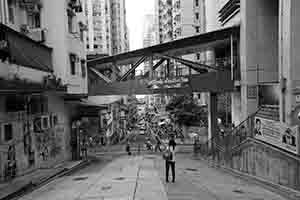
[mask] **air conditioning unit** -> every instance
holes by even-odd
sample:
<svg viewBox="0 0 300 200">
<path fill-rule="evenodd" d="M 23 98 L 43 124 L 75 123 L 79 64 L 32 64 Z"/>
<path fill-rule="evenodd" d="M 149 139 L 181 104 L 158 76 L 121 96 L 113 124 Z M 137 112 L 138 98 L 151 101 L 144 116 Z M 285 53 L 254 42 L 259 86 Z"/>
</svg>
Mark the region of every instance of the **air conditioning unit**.
<svg viewBox="0 0 300 200">
<path fill-rule="evenodd" d="M 34 132 L 41 132 L 46 130 L 50 128 L 51 127 L 50 124 L 51 123 L 50 120 L 50 116 L 46 115 L 42 116 L 35 118 L 34 123 Z"/>
<path fill-rule="evenodd" d="M 27 34 L 26 35 L 30 38 L 38 42 L 45 42 L 46 38 L 45 36 L 46 32 L 45 29 L 37 28 L 31 29 L 33 28 L 29 29 Z"/>
</svg>

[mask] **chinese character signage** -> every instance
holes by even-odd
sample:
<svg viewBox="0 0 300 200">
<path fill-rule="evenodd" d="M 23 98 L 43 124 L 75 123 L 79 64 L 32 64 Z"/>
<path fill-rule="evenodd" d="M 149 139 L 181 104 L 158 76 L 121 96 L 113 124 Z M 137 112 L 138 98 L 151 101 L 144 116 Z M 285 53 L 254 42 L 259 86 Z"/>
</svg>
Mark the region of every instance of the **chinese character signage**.
<svg viewBox="0 0 300 200">
<path fill-rule="evenodd" d="M 299 154 L 299 126 L 289 127 L 285 124 L 280 122 L 266 119 L 257 117 L 255 117 L 255 125 L 254 130 L 255 138 L 271 144 L 278 147 L 286 150 L 296 154 Z"/>
<path fill-rule="evenodd" d="M 148 83 L 148 88 L 155 90 L 156 89 L 171 89 L 188 87 L 189 83 L 189 79 L 184 77 L 177 77 L 179 78 L 169 79 L 153 80 Z"/>
</svg>

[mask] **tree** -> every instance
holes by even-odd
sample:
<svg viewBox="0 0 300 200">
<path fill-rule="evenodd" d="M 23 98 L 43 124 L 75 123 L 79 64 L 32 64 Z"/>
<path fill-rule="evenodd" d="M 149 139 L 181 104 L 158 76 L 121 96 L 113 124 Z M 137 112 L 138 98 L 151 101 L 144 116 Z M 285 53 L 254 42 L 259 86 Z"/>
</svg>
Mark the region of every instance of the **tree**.
<svg viewBox="0 0 300 200">
<path fill-rule="evenodd" d="M 194 103 L 193 98 L 189 96 L 176 96 L 171 99 L 170 103 L 166 106 L 166 110 L 170 112 L 171 115 L 174 122 L 179 124 L 180 125 L 190 126 L 193 125 L 201 125 L 201 121 L 205 127 L 206 125 L 207 127 L 207 108 L 202 106 L 200 106 Z"/>
<path fill-rule="evenodd" d="M 137 113 L 138 109 L 137 108 L 137 104 L 138 102 L 136 98 L 131 96 L 132 97 L 128 98 L 128 127 L 133 128 L 137 122 L 138 118 L 137 117 Z"/>
</svg>

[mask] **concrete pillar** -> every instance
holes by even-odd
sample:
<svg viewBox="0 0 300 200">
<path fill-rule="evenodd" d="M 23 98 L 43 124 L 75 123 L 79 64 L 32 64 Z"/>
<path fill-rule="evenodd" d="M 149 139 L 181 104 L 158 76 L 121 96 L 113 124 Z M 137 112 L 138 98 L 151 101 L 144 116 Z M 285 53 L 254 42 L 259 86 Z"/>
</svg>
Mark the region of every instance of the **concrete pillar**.
<svg viewBox="0 0 300 200">
<path fill-rule="evenodd" d="M 213 48 L 209 48 L 206 52 L 206 64 L 208 65 L 212 65 L 210 66 L 215 65 L 215 53 Z"/>
<path fill-rule="evenodd" d="M 241 111 L 241 94 L 238 90 L 238 92 L 232 92 L 231 97 L 231 105 L 232 113 L 231 111 L 232 115 L 232 123 L 236 126 L 240 124 L 242 120 Z"/>
<path fill-rule="evenodd" d="M 208 109 L 208 140 L 210 139 L 217 134 L 217 94 L 215 93 L 211 93 L 209 94 Z"/>
<path fill-rule="evenodd" d="M 278 6 L 276 1 L 270 0 L 241 0 L 241 23 L 240 45 L 241 63 L 241 90 L 242 120 L 254 112 L 258 110 L 258 94 L 256 98 L 249 98 L 248 92 L 256 87 L 260 84 L 265 83 L 273 83 L 278 81 Z"/>
<path fill-rule="evenodd" d="M 300 102 L 296 100 L 296 95 L 300 95 L 300 83 L 299 79 L 300 71 L 299 65 L 300 65 L 299 53 L 300 49 L 300 25 L 299 21 L 300 15 L 299 11 L 300 5 L 300 0 L 279 0 L 279 78 L 282 80 L 286 79 L 285 90 L 281 90 L 280 107 L 280 120 L 290 125 L 300 125 L 300 121 L 297 117 L 299 110 Z"/>
</svg>

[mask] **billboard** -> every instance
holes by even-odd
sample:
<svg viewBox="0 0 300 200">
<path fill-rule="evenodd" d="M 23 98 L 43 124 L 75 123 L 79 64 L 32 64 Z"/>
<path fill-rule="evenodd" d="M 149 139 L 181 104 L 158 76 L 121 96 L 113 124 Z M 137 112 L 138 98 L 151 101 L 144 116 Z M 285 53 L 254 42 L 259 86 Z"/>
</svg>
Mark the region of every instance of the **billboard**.
<svg viewBox="0 0 300 200">
<path fill-rule="evenodd" d="M 255 138 L 271 144 L 278 147 L 286 150 L 293 153 L 298 154 L 299 154 L 299 126 L 289 127 L 285 124 L 280 122 L 266 119 L 258 117 L 255 117 L 255 125 L 254 130 Z"/>
</svg>

